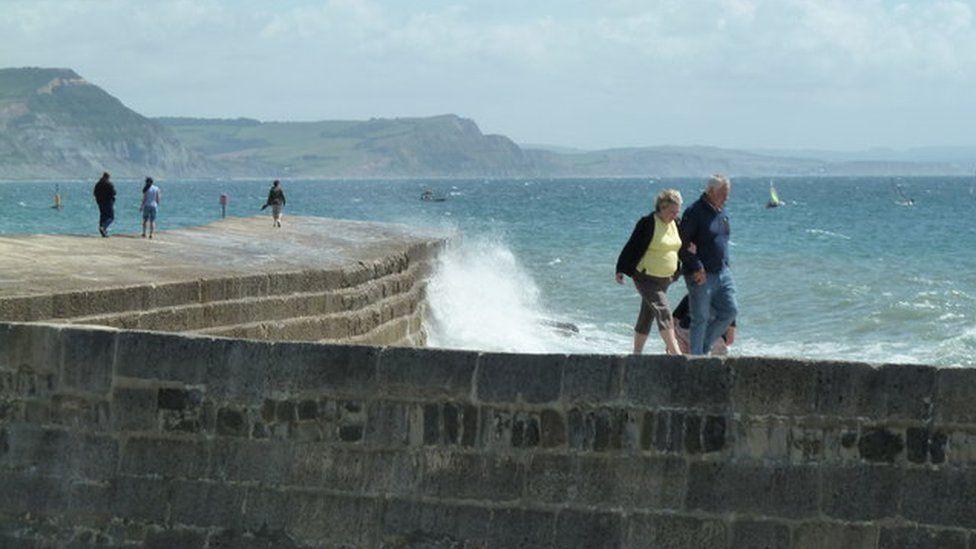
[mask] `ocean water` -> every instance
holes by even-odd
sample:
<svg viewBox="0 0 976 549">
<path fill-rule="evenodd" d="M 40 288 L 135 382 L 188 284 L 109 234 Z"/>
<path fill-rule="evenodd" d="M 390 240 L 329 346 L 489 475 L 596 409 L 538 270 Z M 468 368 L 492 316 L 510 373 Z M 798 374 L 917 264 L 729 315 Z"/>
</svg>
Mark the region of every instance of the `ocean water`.
<svg viewBox="0 0 976 549">
<path fill-rule="evenodd" d="M 900 206 L 889 178 L 790 178 L 775 181 L 786 207 L 765 210 L 769 179 L 735 179 L 728 206 L 732 219 L 732 264 L 740 303 L 739 336 L 731 352 L 738 354 L 976 366 L 976 181 L 971 178 L 910 178 L 897 181 L 916 206 Z M 639 299 L 632 286 L 613 283 L 614 262 L 636 219 L 650 210 L 654 194 L 666 186 L 680 189 L 688 205 L 701 193 L 701 179 L 444 180 L 428 181 L 284 181 L 288 215 L 310 215 L 456 228 L 461 237 L 442 257 L 430 285 L 431 344 L 444 347 L 531 352 L 628 352 Z M 98 211 L 90 196 L 94 181 L 58 183 L 65 207 L 60 211 L 49 209 L 56 183 L 0 183 L 0 234 L 37 233 L 95 234 Z M 230 195 L 229 215 L 256 215 L 267 194 L 268 182 L 159 181 L 164 196 L 159 219 L 160 229 L 203 224 L 219 217 L 218 197 L 223 192 Z M 141 182 L 119 180 L 115 232 L 138 232 Z M 446 202 L 421 202 L 418 195 L 427 187 L 448 198 Z M 569 322 L 580 328 L 574 335 L 554 329 L 542 320 Z M 686 292 L 682 281 L 668 291 L 673 305 Z M 652 336 L 645 352 L 662 352 L 663 344 Z"/>
</svg>

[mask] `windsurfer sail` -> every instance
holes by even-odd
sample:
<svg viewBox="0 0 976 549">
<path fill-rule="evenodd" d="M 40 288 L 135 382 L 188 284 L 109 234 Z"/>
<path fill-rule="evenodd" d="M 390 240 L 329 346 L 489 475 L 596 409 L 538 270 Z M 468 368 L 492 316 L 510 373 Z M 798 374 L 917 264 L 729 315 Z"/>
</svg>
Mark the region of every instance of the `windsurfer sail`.
<svg viewBox="0 0 976 549">
<path fill-rule="evenodd" d="M 770 196 L 765 208 L 775 208 L 783 205 L 782 201 L 779 198 L 776 190 L 772 183 L 770 183 Z"/>
<path fill-rule="evenodd" d="M 898 195 L 898 200 L 895 201 L 897 205 L 904 206 L 914 206 L 914 200 L 906 195 L 900 185 L 894 184 L 895 191 Z"/>
</svg>

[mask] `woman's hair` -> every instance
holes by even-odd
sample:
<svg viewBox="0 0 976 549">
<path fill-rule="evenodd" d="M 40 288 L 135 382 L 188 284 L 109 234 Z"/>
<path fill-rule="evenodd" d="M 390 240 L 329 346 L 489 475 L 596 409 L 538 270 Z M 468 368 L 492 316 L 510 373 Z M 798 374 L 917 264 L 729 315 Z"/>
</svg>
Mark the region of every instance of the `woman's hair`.
<svg viewBox="0 0 976 549">
<path fill-rule="evenodd" d="M 280 185 L 280 181 L 278 180 L 274 180 L 272 185 L 276 187 Z"/>
<path fill-rule="evenodd" d="M 675 204 L 679 206 L 682 204 L 682 197 L 679 191 L 675 189 L 665 189 L 658 194 L 655 200 L 655 212 L 660 212 L 663 206 L 670 204 Z"/>
<path fill-rule="evenodd" d="M 149 188 L 153 185 L 154 181 L 152 177 L 147 177 L 145 180 L 145 184 L 142 190 L 143 194 L 144 193 L 149 190 Z"/>
<path fill-rule="evenodd" d="M 102 176 L 100 178 L 99 183 L 105 182 L 109 180 L 110 176 L 111 175 L 107 172 L 103 172 Z"/>
</svg>

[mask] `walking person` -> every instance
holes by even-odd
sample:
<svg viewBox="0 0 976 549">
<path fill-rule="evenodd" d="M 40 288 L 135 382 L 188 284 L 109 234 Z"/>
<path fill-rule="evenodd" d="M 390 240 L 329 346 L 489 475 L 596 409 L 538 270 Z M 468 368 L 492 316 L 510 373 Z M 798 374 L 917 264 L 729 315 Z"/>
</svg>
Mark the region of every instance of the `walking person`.
<svg viewBox="0 0 976 549">
<path fill-rule="evenodd" d="M 709 178 L 705 191 L 700 198 L 685 210 L 679 228 L 682 245 L 680 256 L 689 293 L 689 311 L 691 320 L 689 334 L 690 353 L 694 355 L 708 355 L 715 341 L 725 333 L 738 314 L 735 287 L 729 264 L 730 219 L 725 205 L 731 191 L 731 183 L 724 175 L 716 174 Z"/>
<path fill-rule="evenodd" d="M 140 208 L 142 212 L 142 238 L 147 238 L 147 224 L 149 229 L 148 238 L 152 239 L 155 231 L 158 208 L 161 201 L 161 190 L 155 185 L 152 177 L 147 177 L 142 191 L 143 195 L 142 202 Z"/>
<path fill-rule="evenodd" d="M 649 334 L 652 320 L 655 322 L 668 354 L 681 354 L 674 332 L 674 324 L 666 293 L 678 270 L 678 252 L 682 245 L 676 221 L 681 208 L 682 198 L 678 190 L 668 189 L 657 194 L 653 213 L 638 220 L 632 233 L 617 260 L 615 279 L 620 284 L 624 284 L 624 276 L 631 277 L 641 298 L 641 307 L 635 327 L 633 352 L 638 355 L 642 352 Z"/>
<path fill-rule="evenodd" d="M 273 224 L 274 227 L 281 227 L 281 219 L 283 207 L 286 203 L 286 199 L 279 180 L 274 180 L 265 205 L 261 209 L 263 210 L 269 206 L 272 208 Z"/>
<path fill-rule="evenodd" d="M 98 230 L 102 237 L 108 237 L 108 228 L 114 220 L 114 206 L 116 194 L 114 186 L 110 180 L 110 174 L 104 171 L 101 177 L 94 187 L 93 194 L 99 209 L 99 225 Z"/>
</svg>

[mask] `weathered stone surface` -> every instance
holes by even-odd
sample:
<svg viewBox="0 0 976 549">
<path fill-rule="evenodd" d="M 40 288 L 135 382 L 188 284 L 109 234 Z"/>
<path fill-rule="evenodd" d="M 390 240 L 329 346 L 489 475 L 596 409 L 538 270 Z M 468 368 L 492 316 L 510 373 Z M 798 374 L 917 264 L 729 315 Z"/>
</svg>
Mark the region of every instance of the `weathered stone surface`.
<svg viewBox="0 0 976 549">
<path fill-rule="evenodd" d="M 734 373 L 735 381 L 731 396 L 735 413 L 756 415 L 773 414 L 791 416 L 812 414 L 816 409 L 818 389 L 817 384 L 817 370 L 808 363 L 790 359 L 775 359 L 735 357 L 726 359 L 726 363 Z"/>
<path fill-rule="evenodd" d="M 634 405 L 653 407 L 678 407 L 720 411 L 728 407 L 730 390 L 732 386 L 731 370 L 721 360 L 709 358 L 688 359 L 682 356 L 646 355 L 637 357 L 628 357 L 625 362 L 624 385 L 625 398 Z"/>
<path fill-rule="evenodd" d="M 883 391 L 886 397 L 886 416 L 890 418 L 924 420 L 934 417 L 934 404 L 936 375 L 937 369 L 929 366 L 888 364 L 881 367 L 881 372 L 884 380 Z"/>
<path fill-rule="evenodd" d="M 8 324 L 0 323 L 0 370 L 18 371 L 26 370 L 59 374 L 61 363 L 61 328 L 52 325 Z"/>
<path fill-rule="evenodd" d="M 197 479 L 206 477 L 211 470 L 209 444 L 205 440 L 185 439 L 168 439 L 144 437 L 134 437 L 126 440 L 123 448 L 120 473 L 136 476 L 155 476 Z"/>
<path fill-rule="evenodd" d="M 785 524 L 772 521 L 737 520 L 732 523 L 732 536 L 731 547 L 738 549 L 776 549 L 790 546 L 790 528 Z"/>
<path fill-rule="evenodd" d="M 171 483 L 172 500 L 171 511 L 171 520 L 178 524 L 206 527 L 214 526 L 239 530 L 244 524 L 243 508 L 246 488 L 239 486 L 234 486 L 223 483 L 202 481 L 184 481 L 178 480 Z"/>
<path fill-rule="evenodd" d="M 628 521 L 627 546 L 634 547 L 666 547 L 676 549 L 697 549 L 705 547 L 727 547 L 730 535 L 726 523 L 721 520 L 671 514 L 645 514 L 640 513 L 631 515 Z"/>
<path fill-rule="evenodd" d="M 967 549 L 966 536 L 964 532 L 948 530 L 937 530 L 925 528 L 909 527 L 899 528 L 881 528 L 878 549 L 900 549 L 904 548 L 923 549 Z"/>
<path fill-rule="evenodd" d="M 118 336 L 118 349 L 116 361 L 116 375 L 141 379 L 152 379 L 179 382 L 191 385 L 202 383 L 205 378 L 209 365 L 224 360 L 225 344 L 214 339 L 139 332 L 120 332 Z"/>
<path fill-rule="evenodd" d="M 798 549 L 859 549 L 876 546 L 879 534 L 877 526 L 828 522 L 804 522 L 797 526 L 793 535 L 793 548 Z"/>
<path fill-rule="evenodd" d="M 112 429 L 120 431 L 151 431 L 156 430 L 158 425 L 157 414 L 158 397 L 156 388 L 137 388 L 115 387 L 112 392 L 111 412 L 112 420 Z"/>
<path fill-rule="evenodd" d="M 478 356 L 477 352 L 449 351 L 432 349 L 422 350 L 403 347 L 390 347 L 384 349 L 379 357 L 379 385 L 386 394 L 397 397 L 442 398 L 468 399 L 473 394 L 473 376 Z"/>
<path fill-rule="evenodd" d="M 855 417 L 878 418 L 885 416 L 887 396 L 883 391 L 883 378 L 882 371 L 867 364 L 852 362 L 833 362 L 820 361 L 809 364 L 815 371 L 815 390 L 814 411 L 818 414 L 840 417 Z"/>
<path fill-rule="evenodd" d="M 902 478 L 902 470 L 891 466 L 875 465 L 835 467 L 825 466 L 822 471 L 823 479 L 823 511 L 826 516 L 846 521 L 868 521 L 896 517 L 901 496 Z"/>
<path fill-rule="evenodd" d="M 625 360 L 618 357 L 595 355 L 570 355 L 565 361 L 563 374 L 562 400 L 568 403 L 595 403 L 616 400 L 621 394 L 623 366 Z"/>
<path fill-rule="evenodd" d="M 61 387 L 97 393 L 106 393 L 111 385 L 111 381 L 115 356 L 116 334 L 115 330 L 104 330 L 64 328 L 61 330 L 62 362 Z"/>
<path fill-rule="evenodd" d="M 890 463 L 894 462 L 904 449 L 905 447 L 900 434 L 892 432 L 885 428 L 869 428 L 862 432 L 858 442 L 858 447 L 861 457 L 866 460 L 872 462 L 879 462 Z"/>
<path fill-rule="evenodd" d="M 715 512 L 752 512 L 771 517 L 798 518 L 815 516 L 818 512 L 819 490 L 819 475 L 816 466 L 790 466 L 704 462 L 690 464 L 687 501 L 687 508 Z"/>
<path fill-rule="evenodd" d="M 976 423 L 976 379 L 976 371 L 972 368 L 941 368 L 936 372 L 935 391 L 935 412 L 937 420 L 944 423 Z"/>
<path fill-rule="evenodd" d="M 477 398 L 485 402 L 508 403 L 515 402 L 538 403 L 548 403 L 558 400 L 562 381 L 562 370 L 566 357 L 562 355 L 526 355 L 495 353 L 486 353 L 480 356 L 477 371 L 476 390 Z"/>
<path fill-rule="evenodd" d="M 970 505 L 962 505 L 958 503 L 976 501 L 976 471 L 969 469 L 933 469 L 911 468 L 904 470 L 901 513 L 905 518 L 922 524 L 951 526 L 969 528 L 976 528 L 976 513 Z"/>
<path fill-rule="evenodd" d="M 382 518 L 382 542 L 385 547 L 437 547 L 466 546 L 475 547 L 487 545 L 491 528 L 492 513 L 490 509 L 469 505 L 454 505 L 396 499 L 392 499 L 384 506 Z M 504 524 L 498 527 L 505 528 Z"/>
<path fill-rule="evenodd" d="M 582 512 L 570 510 L 562 510 L 556 516 L 554 534 L 552 541 L 552 547 L 570 547 L 574 546 L 592 548 L 616 548 L 622 545 L 624 536 L 623 521 L 620 515 L 609 513 Z"/>
<path fill-rule="evenodd" d="M 421 488 L 423 494 L 431 497 L 501 501 L 511 501 L 519 498 L 525 485 L 524 470 L 520 462 L 509 456 L 501 455 L 484 455 L 439 451 L 428 451 L 423 455 L 423 472 Z"/>
</svg>

